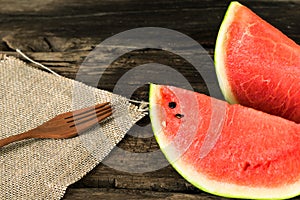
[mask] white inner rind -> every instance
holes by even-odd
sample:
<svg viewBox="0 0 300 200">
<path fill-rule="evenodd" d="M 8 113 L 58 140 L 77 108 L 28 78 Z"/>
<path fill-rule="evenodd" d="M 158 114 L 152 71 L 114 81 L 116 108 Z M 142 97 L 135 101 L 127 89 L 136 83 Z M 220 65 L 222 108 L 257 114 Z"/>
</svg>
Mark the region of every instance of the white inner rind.
<svg viewBox="0 0 300 200">
<path fill-rule="evenodd" d="M 153 132 L 155 133 L 154 135 L 157 141 L 162 144 L 167 144 L 166 141 L 166 140 L 168 138 L 164 137 L 163 128 L 162 124 L 163 124 L 162 116 L 159 104 L 157 103 L 160 98 L 161 100 L 160 93 L 160 85 L 150 84 L 149 101 L 149 109 L 150 113 L 149 114 L 151 121 Z M 163 148 L 161 147 L 161 149 L 165 149 Z"/>
<path fill-rule="evenodd" d="M 215 59 L 215 67 L 219 85 L 224 96 L 224 97 L 229 103 L 234 104 L 238 103 L 238 102 L 233 93 L 230 85 L 227 78 L 226 65 L 226 50 L 228 34 L 227 32 L 229 27 L 234 19 L 236 10 L 241 6 L 242 6 L 240 3 L 236 2 L 232 2 L 229 6 L 222 23 L 220 29 L 218 33 L 215 50 L 214 61 Z"/>
<path fill-rule="evenodd" d="M 164 151 L 164 147 L 170 143 L 164 135 L 162 124 L 163 118 L 162 120 L 161 108 L 157 102 L 161 100 L 160 91 L 161 86 L 152 84 L 150 86 L 149 100 L 150 104 L 150 117 L 153 130 L 154 134 L 159 145 L 166 158 L 179 174 L 196 187 L 200 189 L 209 193 L 221 196 L 235 198 L 267 199 L 280 199 L 291 198 L 300 194 L 300 180 L 292 184 L 287 184 L 276 188 L 256 187 L 238 185 L 236 184 L 217 181 L 210 179 L 206 176 L 197 170 L 196 171 L 197 166 L 191 166 L 190 164 L 183 161 L 182 157 L 181 157 L 175 161 L 170 159 L 174 155 L 169 155 L 171 152 Z"/>
</svg>

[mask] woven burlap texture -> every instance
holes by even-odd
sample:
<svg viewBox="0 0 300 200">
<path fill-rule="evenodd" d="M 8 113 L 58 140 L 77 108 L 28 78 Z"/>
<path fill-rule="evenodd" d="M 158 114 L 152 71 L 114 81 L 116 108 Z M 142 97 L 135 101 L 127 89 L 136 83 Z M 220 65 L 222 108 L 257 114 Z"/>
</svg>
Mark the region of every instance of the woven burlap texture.
<svg viewBox="0 0 300 200">
<path fill-rule="evenodd" d="M 11 144 L 0 149 L 0 169 L 1 173 L 0 182 L 0 199 L 58 199 L 62 198 L 68 186 L 81 178 L 106 157 L 116 144 L 122 139 L 133 124 L 144 116 L 143 112 L 140 112 L 137 107 L 129 103 L 127 99 L 109 92 L 94 88 L 73 80 L 58 76 L 33 68 L 17 58 L 11 57 L 6 57 L 0 61 L 0 138 L 4 138 L 12 135 L 18 134 L 31 129 L 54 117 L 58 114 L 88 106 L 87 104 L 111 101 L 115 111 L 110 119 L 75 138 L 58 140 L 50 139 L 32 139 Z"/>
</svg>

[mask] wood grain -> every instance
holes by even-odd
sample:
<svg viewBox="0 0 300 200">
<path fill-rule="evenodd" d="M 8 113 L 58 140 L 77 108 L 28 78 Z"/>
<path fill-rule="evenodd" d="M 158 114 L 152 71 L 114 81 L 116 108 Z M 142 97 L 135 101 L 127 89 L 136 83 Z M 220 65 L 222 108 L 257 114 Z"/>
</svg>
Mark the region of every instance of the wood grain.
<svg viewBox="0 0 300 200">
<path fill-rule="evenodd" d="M 136 190 L 116 189 L 98 188 L 76 189 L 72 188 L 67 191 L 69 195 L 64 198 L 66 200 L 70 200 L 93 199 L 104 199 L 108 200 L 123 199 L 142 200 L 140 199 L 155 200 L 161 200 L 165 199 L 172 200 L 182 199 L 193 200 L 198 200 L 221 199 L 225 199 L 227 198 L 215 197 L 205 193 L 201 194 L 173 193 L 175 192 L 159 192 L 143 190 Z"/>
<path fill-rule="evenodd" d="M 36 0 L 32 1 L 21 1 L 17 3 L 8 1 L 1 2 L 0 15 L 0 26 L 2 42 L 0 49 L 5 50 L 12 50 L 18 48 L 25 51 L 44 52 L 90 50 L 96 45 L 105 39 L 120 32 L 139 27 L 162 27 L 177 30 L 191 37 L 205 47 L 212 47 L 214 46 L 217 33 L 225 12 L 230 1 L 204 0 L 200 2 L 191 0 L 179 1 L 174 1 L 170 0 L 160 1 L 119 0 L 115 1 L 104 0 L 102 1 L 90 0 L 86 1 L 72 0 L 63 1 L 55 0 L 49 0 L 41 1 Z M 300 12 L 298 0 L 290 1 L 250 1 L 241 0 L 240 2 L 248 6 L 266 20 L 273 24 L 298 43 L 300 42 L 299 29 L 298 23 Z"/>
</svg>

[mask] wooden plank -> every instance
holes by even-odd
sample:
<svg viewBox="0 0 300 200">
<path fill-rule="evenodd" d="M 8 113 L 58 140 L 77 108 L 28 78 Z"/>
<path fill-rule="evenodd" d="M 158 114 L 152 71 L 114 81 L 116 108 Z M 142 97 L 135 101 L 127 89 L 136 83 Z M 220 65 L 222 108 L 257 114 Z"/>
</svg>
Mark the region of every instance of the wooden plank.
<svg viewBox="0 0 300 200">
<path fill-rule="evenodd" d="M 10 50 L 18 48 L 27 51 L 41 52 L 91 50 L 96 45 L 105 39 L 120 32 L 139 27 L 160 27 L 172 29 L 179 31 L 189 36 L 197 41 L 205 47 L 213 47 L 214 45 L 218 30 L 228 5 L 230 1 L 215 1 L 209 0 L 201 1 L 201 3 L 190 0 L 182 1 L 173 1 L 169 0 L 161 2 L 136 0 L 100 1 L 91 0 L 87 1 L 72 0 L 66 1 L 47 1 L 40 3 L 35 0 L 33 5 L 19 2 L 10 3 L 8 0 L 1 9 L 0 20 L 0 35 L 2 39 L 0 50 Z M 300 28 L 298 24 L 300 13 L 300 2 L 296 0 L 288 2 L 284 1 L 250 1 L 242 0 L 241 2 L 253 9 L 256 13 L 277 27 L 297 42 L 300 43 Z"/>
<path fill-rule="evenodd" d="M 200 74 L 185 60 L 177 55 L 167 52 L 159 50 L 145 49 L 147 50 L 134 51 L 120 57 L 113 62 L 111 66 L 104 66 L 98 65 L 94 68 L 81 65 L 88 53 L 88 51 L 71 52 L 26 52 L 27 55 L 34 60 L 43 64 L 63 76 L 81 81 L 89 85 L 94 85 L 93 80 L 97 79 L 100 75 L 98 72 L 100 68 L 108 68 L 103 74 L 98 84 L 98 88 L 113 91 L 115 86 L 124 73 L 133 68 L 148 63 L 159 63 L 173 68 L 179 71 L 178 73 L 182 74 L 191 85 L 195 91 L 196 91 L 208 94 L 207 88 Z M 140 77 L 136 77 L 136 81 L 129 83 L 137 87 L 139 87 L 148 82 L 143 80 L 143 76 L 147 76 L 151 69 L 149 71 L 145 70 L 140 75 Z M 133 94 L 132 98 L 134 99 L 147 100 L 148 88 L 146 87 Z M 25 59 L 15 52 L 7 52 L 1 52 L 9 55 L 16 56 L 23 60 Z M 108 55 L 103 54 L 96 59 L 107 59 Z M 212 56 L 213 52 L 213 49 L 208 49 L 207 56 Z M 79 67 L 83 73 L 77 74 Z M 212 61 L 211 59 L 211 66 L 213 69 Z M 202 63 L 205 64 L 206 60 Z"/>
<path fill-rule="evenodd" d="M 171 166 L 168 166 L 158 170 L 152 172 L 142 173 L 129 173 L 118 171 L 106 166 L 103 164 L 99 164 L 96 168 L 92 170 L 89 174 L 79 181 L 69 187 L 72 188 L 104 188 L 127 189 L 137 189 L 153 191 L 160 191 L 164 192 L 168 191 L 177 192 L 185 192 L 197 194 L 202 192 L 183 179 Z"/>
<path fill-rule="evenodd" d="M 67 195 L 62 199 L 67 200 L 76 200 L 87 199 L 91 200 L 98 199 L 112 200 L 119 199 L 126 199 L 139 200 L 143 199 L 152 200 L 162 200 L 166 199 L 175 200 L 182 199 L 193 200 L 197 200 L 220 199 L 225 199 L 227 198 L 216 197 L 206 194 L 207 193 L 195 194 L 176 193 L 170 192 L 159 192 L 139 190 L 127 190 L 99 188 L 91 188 L 77 189 L 71 188 L 67 190 Z"/>
</svg>

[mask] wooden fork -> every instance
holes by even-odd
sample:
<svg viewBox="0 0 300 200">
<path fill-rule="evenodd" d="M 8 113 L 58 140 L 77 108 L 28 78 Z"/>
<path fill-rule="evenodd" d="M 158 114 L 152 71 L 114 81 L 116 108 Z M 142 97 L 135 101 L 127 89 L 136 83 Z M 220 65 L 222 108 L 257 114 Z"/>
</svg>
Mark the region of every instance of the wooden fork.
<svg viewBox="0 0 300 200">
<path fill-rule="evenodd" d="M 90 128 L 103 120 L 111 115 L 112 115 L 112 109 L 108 101 L 107 103 L 97 104 L 97 105 L 81 109 L 74 111 L 68 112 L 58 115 L 52 119 L 33 129 L 23 133 L 16 135 L 11 136 L 0 140 L 0 147 L 2 147 L 13 142 L 19 141 L 24 139 L 35 138 L 51 138 L 58 139 L 69 138 L 74 137 Z"/>
</svg>

